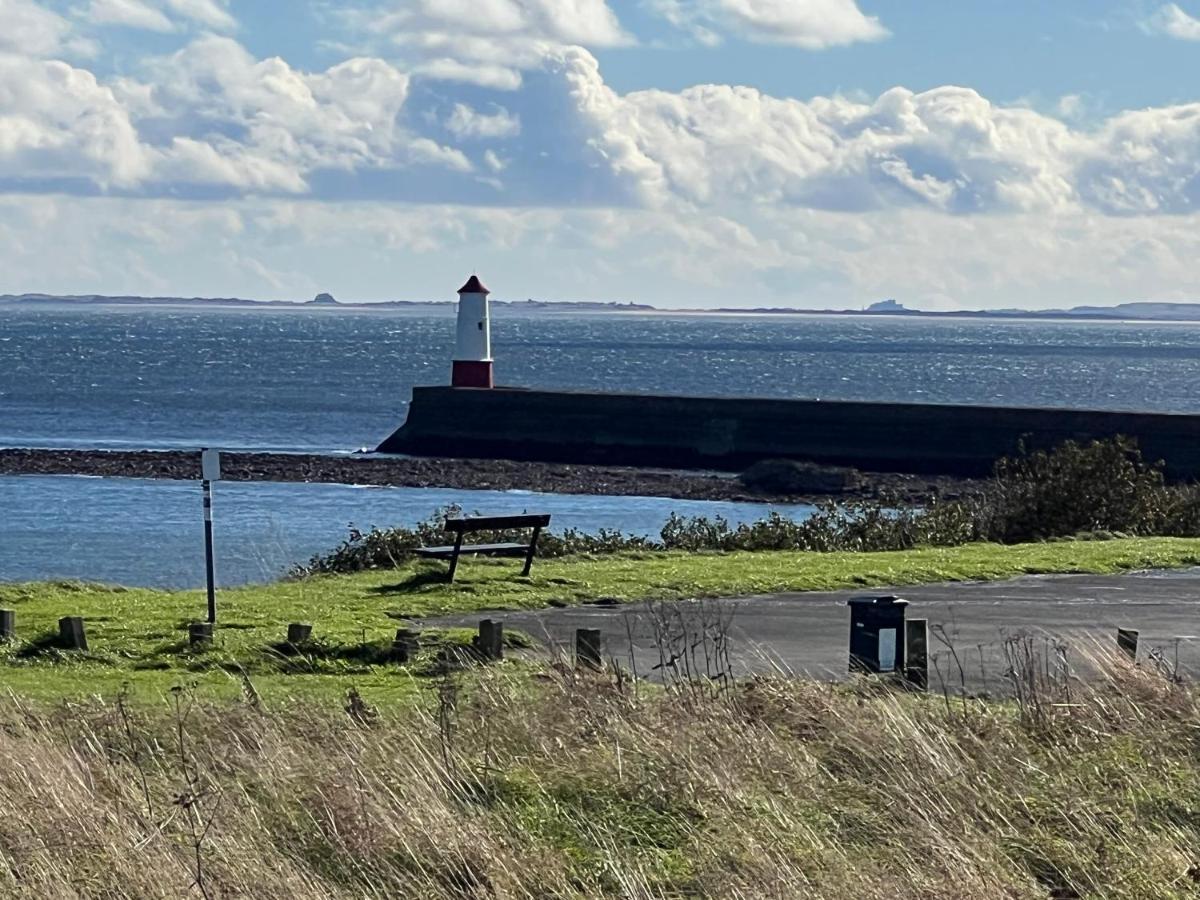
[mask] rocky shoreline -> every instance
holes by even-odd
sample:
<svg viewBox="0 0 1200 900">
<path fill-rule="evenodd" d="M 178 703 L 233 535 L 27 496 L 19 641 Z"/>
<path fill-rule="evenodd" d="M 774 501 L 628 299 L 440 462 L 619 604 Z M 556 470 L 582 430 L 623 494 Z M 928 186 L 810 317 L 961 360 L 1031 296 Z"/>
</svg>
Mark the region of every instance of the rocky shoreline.
<svg viewBox="0 0 1200 900">
<path fill-rule="evenodd" d="M 312 454 L 223 452 L 222 478 L 231 481 L 307 482 L 471 490 L 522 490 L 551 493 L 626 496 L 650 496 L 692 500 L 792 503 L 810 503 L 831 499 L 874 498 L 885 495 L 916 505 L 935 497 L 952 498 L 969 489 L 970 483 L 959 479 L 856 472 L 856 486 L 844 490 L 789 493 L 755 491 L 746 487 L 736 475 L 707 472 L 470 459 L 391 457 L 368 455 L 341 456 Z M 200 478 L 199 453 L 192 451 L 133 451 L 0 449 L 0 475 L 75 475 L 151 479 L 196 480 Z"/>
</svg>

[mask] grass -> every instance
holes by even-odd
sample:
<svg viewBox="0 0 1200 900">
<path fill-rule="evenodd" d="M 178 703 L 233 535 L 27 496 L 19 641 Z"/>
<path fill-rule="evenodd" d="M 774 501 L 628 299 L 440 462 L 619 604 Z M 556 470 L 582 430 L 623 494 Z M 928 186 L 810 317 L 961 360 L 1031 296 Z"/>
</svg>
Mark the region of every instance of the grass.
<svg viewBox="0 0 1200 900">
<path fill-rule="evenodd" d="M 1163 538 L 1065 542 L 1007 546 L 985 544 L 883 553 L 820 553 L 780 552 L 712 554 L 655 553 L 539 561 L 529 579 L 515 574 L 512 562 L 467 561 L 454 585 L 444 584 L 437 564 L 413 563 L 399 569 L 348 576 L 327 576 L 219 592 L 220 625 L 213 649 L 197 653 L 186 646 L 187 623 L 203 619 L 206 604 L 201 591 L 170 592 L 72 583 L 0 585 L 0 607 L 15 609 L 22 642 L 3 649 L 0 684 L 24 695 L 52 697 L 113 692 L 128 682 L 138 691 L 154 696 L 182 682 L 195 683 L 215 696 L 237 696 L 246 689 L 243 675 L 253 677 L 255 688 L 271 696 L 331 696 L 355 684 L 379 701 L 410 696 L 415 687 L 409 669 L 384 662 L 395 629 L 413 618 L 438 614 L 539 607 L 608 598 L 621 601 L 722 596 L 1004 578 L 1033 573 L 1103 573 L 1200 564 L 1200 540 Z M 86 618 L 91 653 L 65 653 L 53 647 L 58 619 L 68 614 Z M 279 652 L 288 621 L 313 623 L 315 643 L 300 654 Z M 464 640 L 458 635 L 434 635 L 433 646 Z"/>
<path fill-rule="evenodd" d="M 52 710 L 0 699 L 0 895 L 17 898 L 66 897 L 464 898 L 813 898 L 817 900 L 957 900 L 961 898 L 1194 898 L 1200 880 L 1200 758 L 1195 751 L 1200 718 L 1195 691 L 1112 657 L 1097 661 L 1107 676 L 1097 683 L 1042 676 L 1052 668 L 1034 657 L 1017 677 L 1031 679 L 1020 704 L 958 700 L 893 692 L 872 681 L 836 687 L 796 681 L 760 680 L 719 689 L 706 679 L 652 691 L 612 677 L 543 668 L 534 680 L 505 666 L 439 680 L 420 705 L 382 710 L 328 703 L 207 704 L 180 693 L 147 708 L 92 701 Z"/>
</svg>

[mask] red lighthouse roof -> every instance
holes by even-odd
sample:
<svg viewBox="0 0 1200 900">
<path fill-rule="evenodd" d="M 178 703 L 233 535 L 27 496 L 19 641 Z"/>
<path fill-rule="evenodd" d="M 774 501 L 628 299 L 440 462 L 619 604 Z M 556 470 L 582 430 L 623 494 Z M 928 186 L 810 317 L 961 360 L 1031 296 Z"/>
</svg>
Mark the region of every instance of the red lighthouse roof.
<svg viewBox="0 0 1200 900">
<path fill-rule="evenodd" d="M 468 293 L 480 293 L 487 294 L 491 292 L 485 287 L 477 276 L 473 274 L 467 282 L 458 291 L 459 294 Z"/>
</svg>

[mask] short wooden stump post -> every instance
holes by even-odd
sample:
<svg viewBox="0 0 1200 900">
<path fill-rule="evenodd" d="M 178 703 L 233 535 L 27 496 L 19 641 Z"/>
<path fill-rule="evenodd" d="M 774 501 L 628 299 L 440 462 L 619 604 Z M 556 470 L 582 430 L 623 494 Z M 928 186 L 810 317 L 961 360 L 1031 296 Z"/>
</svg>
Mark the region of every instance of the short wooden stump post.
<svg viewBox="0 0 1200 900">
<path fill-rule="evenodd" d="M 487 661 L 497 661 L 503 659 L 503 623 L 489 619 L 479 622 L 479 632 L 473 641 L 474 649 L 479 657 Z"/>
<path fill-rule="evenodd" d="M 392 660 L 401 663 L 408 663 L 419 649 L 420 642 L 419 633 L 409 628 L 398 628 L 392 646 Z"/>
<path fill-rule="evenodd" d="M 904 678 L 916 689 L 923 691 L 928 689 L 928 622 L 924 619 L 906 619 L 905 624 L 904 667 Z"/>
<path fill-rule="evenodd" d="M 602 632 L 598 629 L 577 629 L 575 641 L 576 663 L 578 667 L 599 671 L 603 665 L 603 653 Z"/>
<path fill-rule="evenodd" d="M 300 623 L 289 623 L 287 630 L 287 643 L 293 646 L 301 645 L 310 641 L 313 628 L 312 624 Z"/>
<path fill-rule="evenodd" d="M 59 620 L 59 627 L 60 643 L 68 649 L 87 651 L 89 649 L 85 631 L 84 619 L 80 617 L 64 617 Z"/>
<path fill-rule="evenodd" d="M 16 639 L 16 613 L 12 610 L 4 609 L 0 611 L 0 641 L 9 641 Z"/>
<path fill-rule="evenodd" d="M 199 647 L 208 645 L 212 643 L 214 634 L 213 624 L 206 622 L 197 622 L 189 624 L 189 644 L 193 647 Z"/>
<path fill-rule="evenodd" d="M 1139 631 L 1131 629 L 1121 629 L 1119 628 L 1117 632 L 1117 641 L 1118 649 L 1128 657 L 1132 661 L 1136 662 L 1139 640 Z"/>
</svg>

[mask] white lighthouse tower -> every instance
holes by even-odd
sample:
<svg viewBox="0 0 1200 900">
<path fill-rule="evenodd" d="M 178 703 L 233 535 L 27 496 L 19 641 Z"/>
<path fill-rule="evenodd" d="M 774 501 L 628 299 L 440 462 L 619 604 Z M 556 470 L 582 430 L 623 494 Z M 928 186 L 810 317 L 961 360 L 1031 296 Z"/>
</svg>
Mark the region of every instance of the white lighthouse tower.
<svg viewBox="0 0 1200 900">
<path fill-rule="evenodd" d="M 490 388 L 494 387 L 493 372 L 493 363 L 490 344 L 489 291 L 474 273 L 458 292 L 459 296 L 455 353 L 453 359 L 452 386 L 460 388 Z"/>
</svg>

